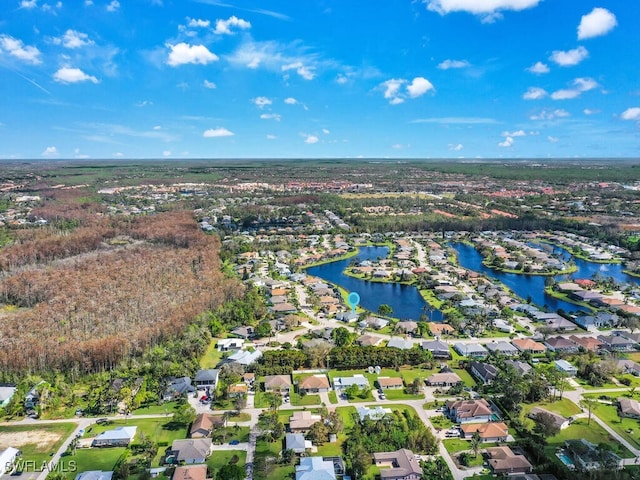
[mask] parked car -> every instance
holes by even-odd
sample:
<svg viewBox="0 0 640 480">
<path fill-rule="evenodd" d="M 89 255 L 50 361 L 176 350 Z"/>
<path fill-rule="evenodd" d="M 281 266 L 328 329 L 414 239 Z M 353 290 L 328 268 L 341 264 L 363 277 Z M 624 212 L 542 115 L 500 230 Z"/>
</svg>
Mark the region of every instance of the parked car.
<svg viewBox="0 0 640 480">
<path fill-rule="evenodd" d="M 239 440 L 232 440 L 228 443 L 231 445 L 238 445 L 240 443 Z"/>
</svg>

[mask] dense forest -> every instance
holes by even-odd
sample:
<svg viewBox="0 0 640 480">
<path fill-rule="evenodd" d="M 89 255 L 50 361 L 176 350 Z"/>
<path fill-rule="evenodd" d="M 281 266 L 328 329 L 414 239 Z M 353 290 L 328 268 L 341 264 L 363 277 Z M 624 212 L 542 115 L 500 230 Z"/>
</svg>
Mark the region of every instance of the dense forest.
<svg viewBox="0 0 640 480">
<path fill-rule="evenodd" d="M 9 372 L 37 372 L 54 369 L 83 373 L 111 369 L 123 358 L 139 354 L 158 343 L 181 334 L 198 314 L 215 308 L 241 293 L 241 286 L 221 273 L 219 254 L 219 238 L 202 234 L 190 212 L 175 211 L 144 217 L 118 219 L 97 217 L 72 229 L 48 228 L 23 234 L 13 245 L 3 248 L 0 258 L 0 302 L 4 303 L 0 325 L 0 369 Z"/>
</svg>

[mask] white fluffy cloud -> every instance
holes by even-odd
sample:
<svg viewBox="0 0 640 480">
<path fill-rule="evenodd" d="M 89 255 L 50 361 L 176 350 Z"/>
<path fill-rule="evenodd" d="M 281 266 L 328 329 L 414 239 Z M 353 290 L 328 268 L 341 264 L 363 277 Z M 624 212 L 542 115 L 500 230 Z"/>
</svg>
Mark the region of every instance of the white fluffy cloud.
<svg viewBox="0 0 640 480">
<path fill-rule="evenodd" d="M 272 105 L 272 100 L 267 97 L 261 96 L 260 96 L 253 99 L 252 100 L 252 101 L 257 107 L 261 109 L 265 107 L 266 106 Z"/>
<path fill-rule="evenodd" d="M 555 110 L 551 111 L 546 110 L 542 110 L 539 114 L 534 114 L 529 117 L 532 120 L 553 120 L 557 118 L 563 118 L 571 116 L 566 110 L 560 109 Z"/>
<path fill-rule="evenodd" d="M 204 65 L 219 60 L 218 56 L 208 50 L 207 46 L 201 45 L 192 45 L 182 42 L 175 45 L 167 44 L 167 47 L 171 49 L 166 63 L 173 67 L 185 64 L 200 64 Z"/>
<path fill-rule="evenodd" d="M 466 60 L 454 60 L 448 59 L 438 64 L 437 68 L 444 70 L 465 68 L 470 66 L 470 63 Z"/>
<path fill-rule="evenodd" d="M 78 68 L 62 67 L 53 75 L 54 80 L 61 83 L 77 83 L 89 81 L 93 83 L 99 83 L 98 79 L 94 76 L 87 74 Z"/>
<path fill-rule="evenodd" d="M 199 19 L 188 18 L 188 25 L 189 27 L 198 28 L 205 28 L 209 27 L 211 21 L 207 20 Z"/>
<path fill-rule="evenodd" d="M 31 46 L 25 46 L 22 41 L 8 35 L 0 35 L 0 52 L 5 52 L 14 57 L 26 63 L 35 64 L 41 64 L 40 54 L 42 53 L 35 47 Z"/>
<path fill-rule="evenodd" d="M 528 100 L 536 100 L 544 98 L 547 96 L 547 92 L 543 89 L 539 87 L 530 87 L 523 95 L 523 99 Z"/>
<path fill-rule="evenodd" d="M 503 142 L 499 142 L 498 145 L 499 147 L 506 148 L 511 147 L 514 143 L 514 139 L 511 137 L 506 137 L 504 141 Z"/>
<path fill-rule="evenodd" d="M 284 65 L 280 68 L 284 72 L 291 70 L 295 70 L 297 74 L 301 76 L 304 80 L 312 80 L 315 76 L 314 67 L 305 66 L 302 62 L 296 62 Z"/>
<path fill-rule="evenodd" d="M 57 156 L 59 153 L 56 147 L 54 146 L 49 146 L 45 148 L 41 155 L 44 156 Z"/>
<path fill-rule="evenodd" d="M 319 138 L 315 135 L 308 135 L 304 134 L 305 138 L 304 142 L 308 144 L 314 144 L 319 142 Z"/>
<path fill-rule="evenodd" d="M 221 35 L 225 34 L 229 35 L 234 33 L 231 29 L 236 28 L 241 30 L 245 30 L 251 28 L 251 24 L 247 21 L 239 18 L 235 16 L 231 16 L 230 18 L 226 20 L 220 19 L 216 20 L 216 24 L 214 32 Z"/>
<path fill-rule="evenodd" d="M 222 127 L 216 127 L 218 128 L 205 130 L 203 133 L 203 137 L 206 138 L 215 138 L 232 136 L 235 134 L 234 133 L 227 129 Z"/>
<path fill-rule="evenodd" d="M 323 134 L 328 135 L 330 134 L 330 130 L 329 130 L 325 128 L 323 128 L 322 131 Z"/>
<path fill-rule="evenodd" d="M 113 0 L 107 5 L 106 10 L 109 12 L 113 12 L 117 11 L 120 7 L 120 4 L 118 0 Z"/>
<path fill-rule="evenodd" d="M 266 137 L 269 140 L 274 140 L 278 137 L 275 135 L 271 134 L 267 134 Z"/>
<path fill-rule="evenodd" d="M 502 18 L 501 11 L 508 10 L 519 11 L 537 6 L 540 0 L 423 0 L 429 10 L 434 11 L 442 15 L 454 12 L 466 12 L 481 16 L 484 23 L 491 23 L 496 20 Z"/>
<path fill-rule="evenodd" d="M 270 113 L 265 113 L 260 115 L 260 118 L 266 120 L 274 120 L 278 122 L 281 120 L 281 116 L 280 114 Z"/>
<path fill-rule="evenodd" d="M 523 130 L 520 130 L 512 132 L 506 131 L 502 133 L 502 136 L 507 137 L 523 137 L 527 135 Z"/>
<path fill-rule="evenodd" d="M 596 81 L 590 78 L 576 78 L 572 83 L 572 88 L 566 89 L 561 89 L 556 91 L 551 94 L 551 99 L 558 100 L 573 99 L 578 97 L 584 92 L 592 90 L 598 87 L 599 85 Z"/>
<path fill-rule="evenodd" d="M 605 8 L 600 8 L 596 7 L 588 14 L 582 16 L 581 21 L 578 27 L 578 40 L 582 40 L 607 34 L 610 31 L 617 26 L 617 20 L 614 14 Z"/>
<path fill-rule="evenodd" d="M 406 80 L 400 79 L 391 79 L 382 83 L 381 86 L 384 87 L 384 98 L 389 100 L 393 104 L 402 103 L 404 100 L 398 96 L 400 92 L 400 89 L 405 82 L 406 84 Z"/>
<path fill-rule="evenodd" d="M 216 89 L 217 87 L 215 83 L 205 79 L 203 82 L 203 86 L 206 88 L 211 89 Z"/>
<path fill-rule="evenodd" d="M 20 8 L 29 9 L 31 9 L 37 7 L 37 0 L 22 0 L 20 3 Z"/>
<path fill-rule="evenodd" d="M 163 153 L 163 156 L 168 157 L 172 155 L 172 152 L 169 150 L 165 150 L 161 153 Z"/>
<path fill-rule="evenodd" d="M 408 95 L 412 98 L 416 98 L 423 95 L 429 91 L 434 89 L 434 87 L 430 81 L 423 77 L 415 77 L 412 81 L 407 87 L 407 91 Z"/>
<path fill-rule="evenodd" d="M 623 120 L 627 120 L 640 121 L 640 107 L 631 107 L 626 110 L 620 115 Z"/>
<path fill-rule="evenodd" d="M 580 46 L 574 49 L 566 51 L 553 51 L 551 57 L 550 55 L 550 60 L 557 64 L 561 66 L 574 66 L 578 64 L 588 57 L 588 50 L 582 46 Z"/>
<path fill-rule="evenodd" d="M 434 87 L 429 80 L 423 77 L 416 77 L 410 83 L 405 79 L 391 79 L 384 82 L 380 85 L 384 90 L 384 98 L 389 100 L 389 103 L 393 105 L 399 104 L 404 102 L 407 96 L 411 98 L 416 98 L 423 95 L 429 91 L 434 90 Z M 405 85 L 406 93 L 401 90 Z"/>
<path fill-rule="evenodd" d="M 601 112 L 599 111 L 601 110 L 585 108 L 583 111 L 584 114 L 587 115 L 594 115 Z"/>
<path fill-rule="evenodd" d="M 89 39 L 89 37 L 86 33 L 75 31 L 77 30 L 68 29 L 62 37 L 55 37 L 53 40 L 54 43 L 58 45 L 62 45 L 66 48 L 73 49 L 80 48 L 85 46 L 94 44 L 93 40 Z"/>
<path fill-rule="evenodd" d="M 539 61 L 527 69 L 530 72 L 536 74 L 544 74 L 549 73 L 550 69 L 547 65 Z"/>
<path fill-rule="evenodd" d="M 459 144 L 449 144 L 449 150 L 454 151 L 460 151 L 464 148 L 462 144 L 458 143 Z"/>
<path fill-rule="evenodd" d="M 556 143 L 560 140 L 558 139 L 560 138 L 552 136 L 548 136 L 547 139 L 550 143 Z"/>
<path fill-rule="evenodd" d="M 285 105 L 286 104 L 291 105 L 296 105 L 298 102 L 295 98 L 291 97 L 289 97 L 284 100 Z"/>
</svg>

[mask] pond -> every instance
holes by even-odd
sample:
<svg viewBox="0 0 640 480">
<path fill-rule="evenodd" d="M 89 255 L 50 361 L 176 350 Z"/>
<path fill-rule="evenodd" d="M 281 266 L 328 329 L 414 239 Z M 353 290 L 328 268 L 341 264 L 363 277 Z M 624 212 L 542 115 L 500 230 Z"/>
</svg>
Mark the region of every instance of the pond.
<svg viewBox="0 0 640 480">
<path fill-rule="evenodd" d="M 580 311 L 590 311 L 587 308 L 557 299 L 544 293 L 546 276 L 506 273 L 495 270 L 482 264 L 483 257 L 473 246 L 456 242 L 449 245 L 457 252 L 458 263 L 463 267 L 496 279 L 503 283 L 522 299 L 530 298 L 535 305 L 542 308 L 546 308 L 551 311 L 562 309 L 567 312 Z M 638 278 L 624 274 L 622 264 L 603 264 L 591 262 L 576 258 L 562 248 L 555 247 L 553 252 L 561 256 L 563 260 L 575 263 L 577 271 L 568 275 L 560 275 L 553 277 L 557 281 L 569 281 L 573 279 L 590 279 L 596 272 L 605 277 L 611 277 L 617 282 L 627 282 L 635 284 L 640 283 Z"/>
<path fill-rule="evenodd" d="M 389 253 L 389 247 L 370 246 L 368 247 L 360 247 L 358 255 L 355 257 L 328 263 L 307 269 L 308 274 L 316 276 L 341 287 L 350 292 L 357 292 L 360 296 L 360 306 L 375 313 L 381 304 L 388 304 L 393 310 L 392 316 L 404 320 L 412 320 L 417 321 L 424 312 L 433 321 L 442 321 L 444 317 L 441 311 L 430 308 L 429 304 L 423 299 L 416 287 L 392 283 L 374 282 L 351 277 L 343 273 L 350 263 L 368 260 L 376 260 L 380 258 L 386 258 Z"/>
</svg>

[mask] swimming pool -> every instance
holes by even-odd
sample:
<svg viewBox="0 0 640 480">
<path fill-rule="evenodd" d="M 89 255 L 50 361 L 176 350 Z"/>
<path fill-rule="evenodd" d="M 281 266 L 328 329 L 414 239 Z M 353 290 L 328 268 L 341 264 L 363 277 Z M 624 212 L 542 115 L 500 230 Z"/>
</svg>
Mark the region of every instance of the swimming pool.
<svg viewBox="0 0 640 480">
<path fill-rule="evenodd" d="M 568 468 L 572 470 L 575 469 L 575 464 L 571 458 L 564 452 L 566 451 L 562 451 L 557 453 L 556 454 L 556 455 L 567 467 Z"/>
</svg>

